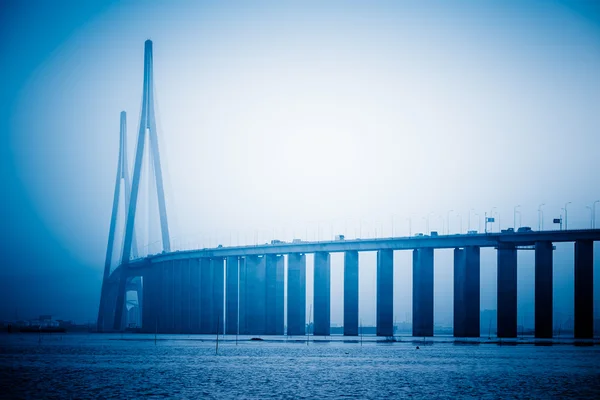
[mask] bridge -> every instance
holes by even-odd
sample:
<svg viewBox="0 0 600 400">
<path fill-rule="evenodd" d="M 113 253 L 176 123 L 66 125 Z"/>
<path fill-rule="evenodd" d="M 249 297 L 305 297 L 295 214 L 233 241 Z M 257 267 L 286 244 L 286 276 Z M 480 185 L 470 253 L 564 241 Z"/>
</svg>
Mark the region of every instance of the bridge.
<svg viewBox="0 0 600 400">
<path fill-rule="evenodd" d="M 593 338 L 593 243 L 600 240 L 600 229 L 487 233 L 322 241 L 273 242 L 265 245 L 221 247 L 171 252 L 153 102 L 152 41 L 146 41 L 145 45 L 142 113 L 132 180 L 130 185 L 126 155 L 125 112 L 121 113 L 120 151 L 98 320 L 98 331 L 123 331 L 128 323 L 126 292 L 137 292 L 137 319 L 143 332 L 272 335 L 306 335 L 306 254 L 314 254 L 314 335 L 330 335 L 330 253 L 344 253 L 344 336 L 359 335 L 359 252 L 377 252 L 376 281 L 376 331 L 378 336 L 393 336 L 393 267 L 394 251 L 411 251 L 413 272 L 413 337 L 433 336 L 434 320 L 434 254 L 436 249 L 454 249 L 454 337 L 480 337 L 480 248 L 494 248 L 497 252 L 497 337 L 514 339 L 517 335 L 517 252 L 521 249 L 534 249 L 535 256 L 535 338 L 553 338 L 553 243 L 574 242 L 575 261 L 574 302 L 574 334 L 576 339 Z M 134 225 L 146 136 L 150 146 L 157 192 L 163 253 L 142 258 L 137 257 Z M 124 183 L 126 216 L 125 232 L 119 266 L 111 272 L 111 267 L 121 183 Z M 287 321 L 284 321 L 284 275 L 287 262 Z"/>
</svg>

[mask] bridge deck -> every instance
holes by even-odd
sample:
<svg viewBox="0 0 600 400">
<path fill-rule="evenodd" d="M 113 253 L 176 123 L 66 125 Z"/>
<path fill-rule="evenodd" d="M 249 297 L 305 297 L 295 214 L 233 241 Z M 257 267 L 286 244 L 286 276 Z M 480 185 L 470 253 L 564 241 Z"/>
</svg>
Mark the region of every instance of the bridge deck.
<svg viewBox="0 0 600 400">
<path fill-rule="evenodd" d="M 501 245 L 531 245 L 538 241 L 563 242 L 574 242 L 580 240 L 600 241 L 600 229 L 588 229 L 586 230 L 552 231 L 532 231 L 532 232 L 465 234 L 367 239 L 360 239 L 312 242 L 304 241 L 297 243 L 284 243 L 212 248 L 171 252 L 147 257 L 150 262 L 158 262 L 191 258 L 242 256 L 276 254 L 328 252 L 332 253 L 350 251 L 375 251 L 384 249 L 401 250 L 409 250 L 423 248 L 448 249 L 471 246 L 486 247 L 497 247 Z M 138 260 L 130 261 L 130 268 L 146 264 Z"/>
</svg>

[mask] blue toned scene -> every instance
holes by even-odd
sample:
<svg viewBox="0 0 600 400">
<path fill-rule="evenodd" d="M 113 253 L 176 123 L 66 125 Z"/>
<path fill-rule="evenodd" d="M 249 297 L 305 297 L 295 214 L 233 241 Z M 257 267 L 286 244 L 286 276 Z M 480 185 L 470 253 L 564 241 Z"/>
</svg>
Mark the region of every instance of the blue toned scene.
<svg viewBox="0 0 600 400">
<path fill-rule="evenodd" d="M 174 398 L 254 399 L 515 398 L 600 398 L 600 16 L 598 0 L 420 1 L 282 1 L 2 0 L 0 10 L 0 399 Z"/>
</svg>

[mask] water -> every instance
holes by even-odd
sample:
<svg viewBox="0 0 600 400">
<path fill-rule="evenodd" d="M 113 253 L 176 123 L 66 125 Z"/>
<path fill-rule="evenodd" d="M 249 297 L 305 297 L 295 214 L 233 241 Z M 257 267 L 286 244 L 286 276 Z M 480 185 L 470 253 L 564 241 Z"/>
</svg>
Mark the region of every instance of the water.
<svg viewBox="0 0 600 400">
<path fill-rule="evenodd" d="M 600 398 L 600 346 L 580 347 L 569 345 L 539 346 L 523 344 L 515 346 L 499 346 L 494 344 L 462 345 L 442 341 L 416 345 L 411 338 L 403 338 L 401 343 L 376 343 L 373 337 L 361 342 L 349 343 L 339 339 L 329 342 L 310 342 L 308 346 L 302 341 L 248 341 L 246 337 L 236 345 L 233 337 L 219 343 L 219 352 L 216 356 L 214 337 L 190 335 L 170 336 L 160 335 L 155 345 L 153 335 L 48 334 L 40 336 L 34 334 L 0 335 L 0 398 L 179 398 L 183 399 L 212 398 L 351 398 L 427 397 L 458 398 L 555 397 Z"/>
</svg>

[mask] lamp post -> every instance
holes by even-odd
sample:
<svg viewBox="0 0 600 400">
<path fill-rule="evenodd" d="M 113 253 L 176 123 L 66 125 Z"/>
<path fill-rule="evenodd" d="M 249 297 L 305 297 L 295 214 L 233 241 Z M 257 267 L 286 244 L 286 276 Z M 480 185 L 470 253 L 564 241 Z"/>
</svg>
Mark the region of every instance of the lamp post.
<svg viewBox="0 0 600 400">
<path fill-rule="evenodd" d="M 544 203 L 543 203 L 538 206 L 538 231 L 544 230 L 543 229 L 543 211 L 542 207 L 546 204 Z"/>
<path fill-rule="evenodd" d="M 586 206 L 586 208 L 590 210 L 590 228 L 593 229 L 593 208 L 589 206 Z"/>
<path fill-rule="evenodd" d="M 514 207 L 513 212 L 513 229 L 516 229 L 516 220 L 517 208 L 520 208 L 520 205 L 518 205 Z"/>
<path fill-rule="evenodd" d="M 426 226 L 427 234 L 429 235 L 430 232 L 429 227 L 430 216 L 434 214 L 435 213 L 431 212 L 427 215 L 427 222 Z"/>
<path fill-rule="evenodd" d="M 472 207 L 469 211 L 468 220 L 468 229 L 470 232 L 471 228 L 471 212 L 475 210 Z"/>
<path fill-rule="evenodd" d="M 450 213 L 454 211 L 455 210 L 449 210 L 447 213 L 447 218 L 446 229 L 448 236 L 450 233 L 450 226 L 449 221 Z"/>
<path fill-rule="evenodd" d="M 571 202 L 567 202 L 566 204 L 565 202 L 565 208 L 564 206 L 565 214 L 565 230 L 568 230 L 568 205 L 572 203 Z"/>
<path fill-rule="evenodd" d="M 595 228 L 596 226 L 596 214 L 595 209 L 596 211 L 596 204 L 599 203 L 600 203 L 600 200 L 597 200 L 593 202 L 593 207 L 592 205 L 593 211 L 593 218 L 592 216 L 593 221 L 592 228 Z"/>
</svg>

